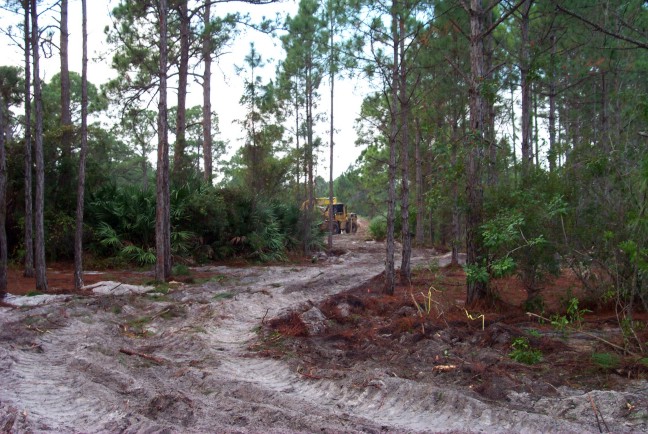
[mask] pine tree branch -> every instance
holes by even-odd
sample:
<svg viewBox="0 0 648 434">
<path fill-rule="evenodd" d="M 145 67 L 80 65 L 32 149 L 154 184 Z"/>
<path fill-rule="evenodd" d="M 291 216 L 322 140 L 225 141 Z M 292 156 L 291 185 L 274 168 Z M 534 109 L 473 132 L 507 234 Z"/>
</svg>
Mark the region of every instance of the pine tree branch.
<svg viewBox="0 0 648 434">
<path fill-rule="evenodd" d="M 630 43 L 634 45 L 638 48 L 648 49 L 648 43 L 639 41 L 614 32 L 608 30 L 596 23 L 563 7 L 560 3 L 555 0 L 552 0 L 557 9 L 566 14 L 588 25 L 597 31 L 617 39 Z"/>
</svg>

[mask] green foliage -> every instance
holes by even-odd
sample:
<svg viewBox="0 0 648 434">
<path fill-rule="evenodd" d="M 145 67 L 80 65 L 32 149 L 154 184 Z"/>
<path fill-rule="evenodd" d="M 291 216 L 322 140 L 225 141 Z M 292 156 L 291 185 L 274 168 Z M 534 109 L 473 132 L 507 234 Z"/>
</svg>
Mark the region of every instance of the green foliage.
<svg viewBox="0 0 648 434">
<path fill-rule="evenodd" d="M 287 251 L 299 245 L 298 225 L 300 214 L 296 206 L 280 202 L 255 201 L 251 195 L 243 191 L 216 188 L 191 181 L 179 187 L 173 187 L 171 191 L 171 242 L 173 254 L 182 257 L 194 256 L 198 260 L 218 259 L 238 255 L 262 262 L 287 260 Z M 98 255 L 114 255 L 122 260 L 140 265 L 155 263 L 154 239 L 155 235 L 155 200 L 152 191 L 135 186 L 123 186 L 109 185 L 92 195 L 88 205 L 89 222 L 93 228 L 94 240 L 93 249 Z"/>
<path fill-rule="evenodd" d="M 476 282 L 487 283 L 490 279 L 487 267 L 477 264 L 467 264 L 463 267 L 466 274 L 466 279 L 468 283 L 472 283 Z"/>
<path fill-rule="evenodd" d="M 556 314 L 551 317 L 551 322 L 552 326 L 562 333 L 566 333 L 568 327 L 573 326 L 579 329 L 582 327 L 582 323 L 584 318 L 584 314 L 591 312 L 591 310 L 579 308 L 579 300 L 575 297 L 570 297 L 567 302 L 566 310 L 566 314 L 562 315 Z"/>
<path fill-rule="evenodd" d="M 186 265 L 182 264 L 177 264 L 173 266 L 172 271 L 172 275 L 177 276 L 188 276 L 191 274 L 189 269 Z"/>
<path fill-rule="evenodd" d="M 607 370 L 616 369 L 621 365 L 621 360 L 619 356 L 615 354 L 609 353 L 592 353 L 591 358 L 592 362 L 601 368 Z"/>
<path fill-rule="evenodd" d="M 224 300 L 233 298 L 235 295 L 235 293 L 231 292 L 222 292 L 217 294 L 212 297 L 215 300 Z"/>
<path fill-rule="evenodd" d="M 123 258 L 128 262 L 137 264 L 141 266 L 150 265 L 154 264 L 156 261 L 156 256 L 155 251 L 152 247 L 144 248 L 133 245 L 126 245 L 120 250 L 119 255 Z"/>
<path fill-rule="evenodd" d="M 562 215 L 567 211 L 567 205 L 562 195 L 556 193 L 557 188 L 551 178 L 541 173 L 532 172 L 529 176 L 529 181 L 534 180 L 531 187 L 512 188 L 505 182 L 489 191 L 487 212 L 495 214 L 482 225 L 481 230 L 484 246 L 487 250 L 489 276 L 493 278 L 503 277 L 517 272 L 525 286 L 529 300 L 536 297 L 543 283 L 552 275 L 558 274 L 560 270 L 555 239 L 560 239 Z"/>
<path fill-rule="evenodd" d="M 502 246 L 507 246 L 516 242 L 519 238 L 519 231 L 524 222 L 524 218 L 520 215 L 516 213 L 510 214 L 501 214 L 482 225 L 482 234 L 484 245 L 485 246 L 491 249 L 496 249 Z"/>
<path fill-rule="evenodd" d="M 530 336 L 537 338 L 539 338 L 542 336 L 540 332 L 534 329 L 528 329 L 527 332 Z"/>
<path fill-rule="evenodd" d="M 583 319 L 585 313 L 591 313 L 592 311 L 588 309 L 579 309 L 579 301 L 575 296 L 569 300 L 567 308 L 567 315 L 570 322 L 576 324 L 579 329 L 582 327 L 582 323 Z"/>
<path fill-rule="evenodd" d="M 372 238 L 377 241 L 381 241 L 385 239 L 387 235 L 387 222 L 385 216 L 375 216 L 370 222 L 368 228 L 369 233 Z"/>
<path fill-rule="evenodd" d="M 569 319 L 564 315 L 553 315 L 551 318 L 551 325 L 562 334 L 565 334 L 567 326 L 569 325 Z"/>
<path fill-rule="evenodd" d="M 527 338 L 523 337 L 519 337 L 514 339 L 511 345 L 512 350 L 509 356 L 514 360 L 520 363 L 531 365 L 541 362 L 543 358 L 542 353 L 539 349 L 532 348 Z"/>
<path fill-rule="evenodd" d="M 499 278 L 507 276 L 513 273 L 516 267 L 515 260 L 509 256 L 508 256 L 494 260 L 491 264 L 491 273 L 494 278 Z"/>
<path fill-rule="evenodd" d="M 46 256 L 52 260 L 70 259 L 73 257 L 74 245 L 74 232 L 76 224 L 73 216 L 62 212 L 58 212 L 54 214 L 48 213 L 46 219 Z"/>
<path fill-rule="evenodd" d="M 268 213 L 264 215 L 261 213 L 254 215 L 253 222 L 255 229 L 247 238 L 251 251 L 249 257 L 260 260 L 261 262 L 282 261 L 287 260 L 285 244 L 286 238 L 281 231 L 280 225 L 272 211 L 269 207 L 262 210 Z"/>
</svg>

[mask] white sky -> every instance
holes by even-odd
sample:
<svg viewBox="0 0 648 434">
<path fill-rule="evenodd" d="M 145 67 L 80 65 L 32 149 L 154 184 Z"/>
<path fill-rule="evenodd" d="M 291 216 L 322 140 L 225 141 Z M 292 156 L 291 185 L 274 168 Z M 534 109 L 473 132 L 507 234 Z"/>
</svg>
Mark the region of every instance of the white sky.
<svg viewBox="0 0 648 434">
<path fill-rule="evenodd" d="M 233 122 L 244 117 L 244 110 L 238 103 L 243 90 L 243 79 L 235 71 L 235 65 L 241 66 L 252 41 L 266 63 L 263 73 L 269 79 L 274 77 L 276 61 L 282 59 L 285 55 L 280 42 L 260 33 L 248 30 L 234 44 L 227 54 L 220 57 L 212 67 L 212 108 L 218 115 L 221 134 L 215 138 L 229 142 L 230 150 L 227 159 L 241 145 L 244 134 L 239 125 Z M 358 89 L 366 89 L 364 85 L 347 80 L 336 82 L 336 89 L 334 113 L 336 134 L 334 140 L 334 177 L 340 176 L 357 158 L 362 150 L 355 146 L 356 134 L 354 127 L 363 96 Z M 110 12 L 118 0 L 87 0 L 88 10 L 89 63 L 88 67 L 89 81 L 98 86 L 116 74 L 109 67 L 111 57 L 103 29 L 111 23 Z M 224 15 L 229 12 L 249 12 L 255 21 L 265 17 L 274 17 L 277 13 L 294 15 L 297 11 L 297 0 L 285 0 L 280 3 L 268 5 L 251 5 L 235 2 L 219 4 L 212 8 L 212 15 Z M 81 73 L 81 3 L 77 0 L 70 0 L 68 23 L 70 36 L 69 61 L 71 71 Z M 3 34 L 0 38 L 1 54 L 0 65 L 23 65 L 23 59 L 19 49 Z M 328 180 L 329 167 L 328 162 L 329 124 L 326 120 L 315 130 L 325 145 L 321 156 L 317 174 Z M 41 76 L 44 81 L 49 81 L 60 69 L 58 54 L 55 50 L 50 58 L 42 58 Z M 202 88 L 190 81 L 187 106 L 202 105 Z M 321 99 L 318 110 L 328 115 L 330 104 L 328 80 L 320 87 Z M 0 10 L 0 28 L 5 29 L 22 22 L 22 18 Z M 40 26 L 53 22 L 53 18 L 58 19 L 59 9 L 55 8 L 39 21 Z M 171 88 L 169 94 L 169 105 L 174 105 L 175 96 Z M 58 42 L 58 35 L 53 38 Z"/>
</svg>

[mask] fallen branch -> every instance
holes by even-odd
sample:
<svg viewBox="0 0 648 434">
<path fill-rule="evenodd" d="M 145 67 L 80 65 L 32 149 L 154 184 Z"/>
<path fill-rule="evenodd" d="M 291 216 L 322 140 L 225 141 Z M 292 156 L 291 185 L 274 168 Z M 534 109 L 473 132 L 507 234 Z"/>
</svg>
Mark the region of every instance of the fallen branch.
<svg viewBox="0 0 648 434">
<path fill-rule="evenodd" d="M 152 320 L 156 318 L 161 316 L 170 312 L 170 308 L 167 308 L 163 310 L 152 316 L 151 319 Z"/>
<path fill-rule="evenodd" d="M 611 342 L 608 341 L 600 337 L 590 333 L 580 330 L 575 329 L 571 327 L 567 327 L 573 331 L 577 330 L 582 334 L 597 340 L 630 355 L 636 357 L 640 356 L 639 355 Z M 527 312 L 527 315 L 541 319 L 550 323 L 551 320 L 535 313 Z"/>
<path fill-rule="evenodd" d="M 302 372 L 298 373 L 303 377 L 315 380 L 321 380 L 323 377 L 308 373 Z"/>
<path fill-rule="evenodd" d="M 599 408 L 596 405 L 591 395 L 588 392 L 588 397 L 590 401 L 591 406 L 594 412 L 596 420 L 599 430 L 600 433 L 604 433 L 603 432 L 601 425 L 601 420 L 605 426 L 606 430 L 606 432 L 610 432 L 609 428 L 603 417 L 603 415 Z M 599 417 L 600 414 L 600 419 Z"/>
<path fill-rule="evenodd" d="M 168 361 L 167 360 L 144 353 L 138 352 L 133 350 L 125 349 L 127 348 L 122 348 L 118 351 L 127 355 L 136 356 L 152 361 L 158 364 L 164 364 Z"/>
<path fill-rule="evenodd" d="M 262 319 L 261 323 L 264 324 L 265 324 L 265 322 L 267 315 L 269 311 L 269 309 L 268 307 Z"/>
</svg>

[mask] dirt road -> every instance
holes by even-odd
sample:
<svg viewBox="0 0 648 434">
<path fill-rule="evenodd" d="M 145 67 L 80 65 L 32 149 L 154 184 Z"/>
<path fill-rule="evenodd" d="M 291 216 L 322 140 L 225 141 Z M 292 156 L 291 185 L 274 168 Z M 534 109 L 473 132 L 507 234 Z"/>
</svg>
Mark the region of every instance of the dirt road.
<svg viewBox="0 0 648 434">
<path fill-rule="evenodd" d="M 202 268 L 215 276 L 205 282 L 175 287 L 167 293 L 115 294 L 42 298 L 40 305 L 0 309 L 0 431 L 21 432 L 341 432 L 594 432 L 597 426 L 586 396 L 580 391 L 565 391 L 558 399 L 533 402 L 526 396 L 511 397 L 520 405 L 503 405 L 482 400 L 464 391 L 399 378 L 378 367 L 369 372 L 349 370 L 345 377 L 317 379 L 281 360 L 259 356 L 253 346 L 261 324 L 292 309 L 303 310 L 333 294 L 365 282 L 383 271 L 383 245 L 365 241 L 361 234 L 335 236 L 335 246 L 341 255 L 318 259 L 312 266 L 228 267 Z M 599 403 L 621 407 L 635 395 L 648 391 L 644 383 L 634 392 L 593 391 L 589 394 Z M 645 419 L 634 425 L 607 420 L 613 430 L 631 432 L 646 429 Z M 412 262 L 421 264 L 436 260 L 430 251 L 416 251 Z M 360 376 L 366 380 L 358 387 Z"/>
</svg>

